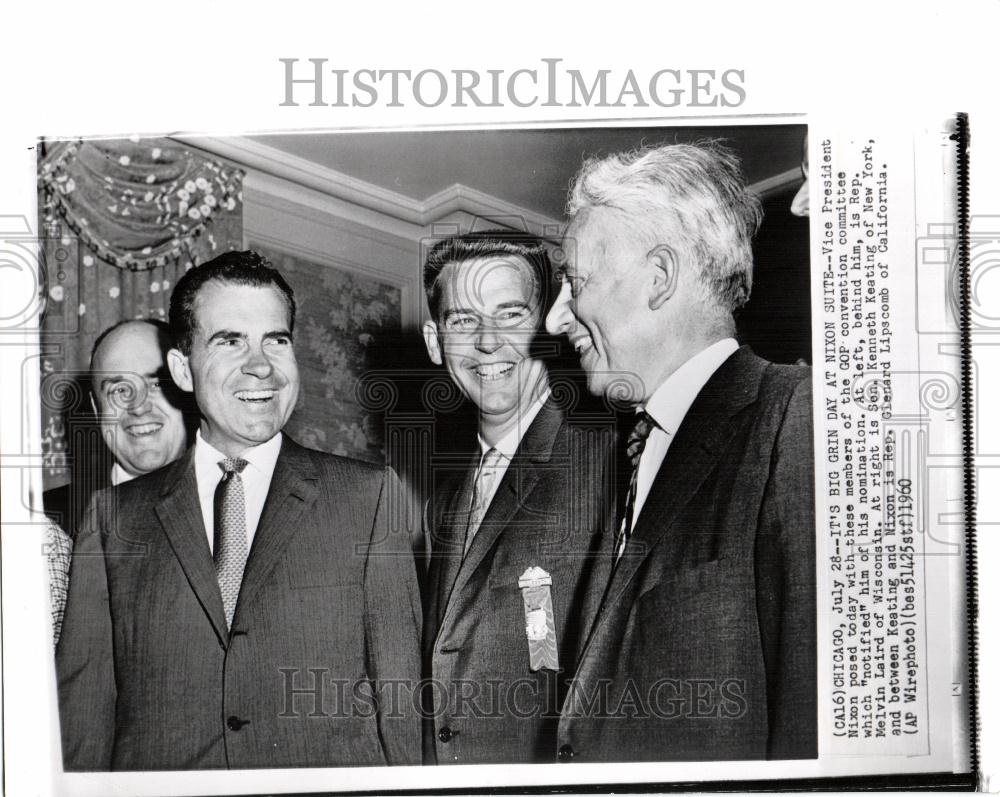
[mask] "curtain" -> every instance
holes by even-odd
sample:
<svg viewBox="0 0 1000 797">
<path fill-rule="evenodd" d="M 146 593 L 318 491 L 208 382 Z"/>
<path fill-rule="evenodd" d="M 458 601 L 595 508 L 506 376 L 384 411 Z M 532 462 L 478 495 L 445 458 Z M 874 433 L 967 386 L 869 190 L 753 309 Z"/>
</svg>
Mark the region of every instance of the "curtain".
<svg viewBox="0 0 1000 797">
<path fill-rule="evenodd" d="M 69 480 L 79 466 L 87 467 L 88 452 L 81 450 L 73 425 L 94 428 L 85 386 L 93 340 L 105 329 L 121 320 L 135 318 L 166 318 L 171 288 L 186 270 L 242 245 L 242 171 L 165 139 L 131 139 L 43 142 L 39 160 L 39 207 L 43 264 L 42 292 L 45 305 L 42 323 L 42 438 L 46 489 Z"/>
</svg>

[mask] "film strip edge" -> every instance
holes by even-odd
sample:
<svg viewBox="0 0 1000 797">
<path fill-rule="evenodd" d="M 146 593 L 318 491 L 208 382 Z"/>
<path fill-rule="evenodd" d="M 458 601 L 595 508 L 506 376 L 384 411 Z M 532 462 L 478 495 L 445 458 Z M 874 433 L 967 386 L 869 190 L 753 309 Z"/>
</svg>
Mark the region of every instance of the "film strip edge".
<svg viewBox="0 0 1000 797">
<path fill-rule="evenodd" d="M 971 307 L 969 190 L 970 186 L 969 154 L 970 134 L 968 114 L 960 111 L 956 116 L 955 132 L 951 137 L 956 146 L 957 231 L 958 235 L 957 247 L 960 291 L 960 314 L 959 321 L 960 339 L 963 472 L 963 492 L 965 519 L 966 557 L 966 584 L 968 661 L 969 761 L 972 774 L 978 778 L 980 768 L 978 692 L 978 574 L 976 532 L 976 487 L 974 417 L 974 388 L 972 344 Z"/>
</svg>

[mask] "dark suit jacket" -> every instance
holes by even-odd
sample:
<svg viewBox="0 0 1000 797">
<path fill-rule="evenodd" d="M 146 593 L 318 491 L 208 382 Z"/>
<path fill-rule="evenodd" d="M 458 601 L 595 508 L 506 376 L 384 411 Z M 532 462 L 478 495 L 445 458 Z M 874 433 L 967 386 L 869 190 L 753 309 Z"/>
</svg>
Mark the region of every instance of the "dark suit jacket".
<svg viewBox="0 0 1000 797">
<path fill-rule="evenodd" d="M 571 422 L 554 399 L 547 401 L 526 432 L 498 488 L 463 563 L 462 556 L 467 515 L 468 484 L 478 464 L 479 455 L 437 486 L 428 515 L 432 533 L 425 621 L 425 665 L 434 682 L 433 716 L 425 729 L 425 761 L 443 763 L 528 762 L 553 760 L 559 707 L 610 570 L 610 535 L 605 533 L 613 513 L 606 499 L 614 426 L 609 416 Z M 524 605 L 517 580 L 531 566 L 542 567 L 550 576 L 560 672 L 530 670 Z"/>
<path fill-rule="evenodd" d="M 85 474 L 62 486 L 48 490 L 43 493 L 43 507 L 46 515 L 72 538 L 76 535 L 87 507 L 96 492 L 111 485 L 108 473 L 101 475 L 96 473 Z"/>
<path fill-rule="evenodd" d="M 559 760 L 596 761 L 810 758 L 817 755 L 814 496 L 810 369 L 769 364 L 744 347 L 732 355 L 705 385 L 679 427 L 637 520 L 630 543 L 617 566 L 581 660 L 559 727 Z"/>
<path fill-rule="evenodd" d="M 407 529 L 389 528 L 400 492 L 394 474 L 382 468 L 302 448 L 285 437 L 246 566 L 230 635 L 199 506 L 192 452 L 159 471 L 98 494 L 86 518 L 74 552 L 68 604 L 57 656 L 64 757 L 67 769 L 147 770 L 399 764 L 420 762 L 420 721 L 412 700 L 398 700 L 397 711 L 377 702 L 393 679 L 419 680 L 420 605 Z"/>
</svg>

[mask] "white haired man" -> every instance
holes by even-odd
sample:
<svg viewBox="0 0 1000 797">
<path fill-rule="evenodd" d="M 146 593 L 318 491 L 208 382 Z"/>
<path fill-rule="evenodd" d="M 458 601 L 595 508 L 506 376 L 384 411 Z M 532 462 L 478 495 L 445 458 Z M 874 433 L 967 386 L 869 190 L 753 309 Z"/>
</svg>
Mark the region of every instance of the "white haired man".
<svg viewBox="0 0 1000 797">
<path fill-rule="evenodd" d="M 700 760 L 815 757 L 817 745 L 814 503 L 810 369 L 769 363 L 736 343 L 733 312 L 749 298 L 752 272 L 751 241 L 761 217 L 758 201 L 748 193 L 738 160 L 727 148 L 708 143 L 648 148 L 586 162 L 571 188 L 561 291 L 547 318 L 548 331 L 567 335 L 581 358 L 590 390 L 634 405 L 637 423 L 626 441 L 630 480 L 621 504 L 614 570 L 564 707 L 559 727 L 558 758 L 563 761 Z"/>
</svg>

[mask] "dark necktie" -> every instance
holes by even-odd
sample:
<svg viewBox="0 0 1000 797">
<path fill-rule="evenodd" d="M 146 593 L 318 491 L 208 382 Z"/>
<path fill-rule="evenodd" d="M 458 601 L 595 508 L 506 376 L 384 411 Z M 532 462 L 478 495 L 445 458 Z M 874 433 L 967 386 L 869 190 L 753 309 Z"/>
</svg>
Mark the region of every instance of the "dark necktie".
<svg viewBox="0 0 1000 797">
<path fill-rule="evenodd" d="M 227 458 L 217 463 L 224 474 L 215 492 L 214 507 L 214 540 L 213 557 L 226 617 L 227 628 L 231 627 L 248 553 L 245 500 L 244 486 L 240 475 L 248 463 L 245 459 Z"/>
<path fill-rule="evenodd" d="M 616 542 L 615 549 L 616 560 L 620 557 L 627 544 L 632 532 L 637 489 L 637 481 L 639 462 L 648 437 L 653 428 L 657 426 L 655 420 L 645 412 L 640 412 L 637 416 L 635 425 L 628 437 L 626 453 L 631 467 L 631 475 L 626 499 L 625 512 Z"/>
</svg>

